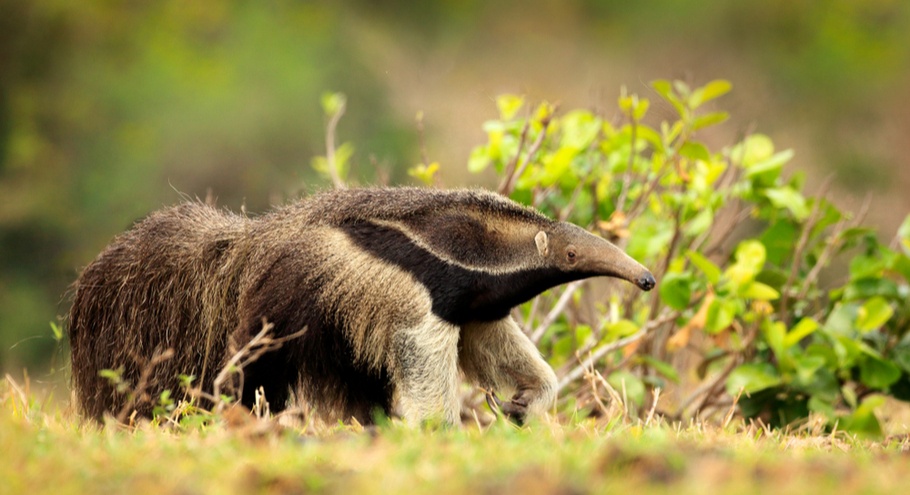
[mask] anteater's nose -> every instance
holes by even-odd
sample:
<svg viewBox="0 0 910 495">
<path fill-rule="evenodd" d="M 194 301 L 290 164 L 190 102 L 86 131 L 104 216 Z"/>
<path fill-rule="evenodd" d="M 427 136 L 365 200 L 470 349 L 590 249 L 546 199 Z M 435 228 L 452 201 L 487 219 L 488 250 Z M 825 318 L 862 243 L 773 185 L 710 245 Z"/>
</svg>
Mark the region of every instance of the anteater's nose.
<svg viewBox="0 0 910 495">
<path fill-rule="evenodd" d="M 637 284 L 641 289 L 645 291 L 649 291 L 655 287 L 656 282 L 652 274 L 649 272 L 642 276 L 637 280 Z"/>
</svg>

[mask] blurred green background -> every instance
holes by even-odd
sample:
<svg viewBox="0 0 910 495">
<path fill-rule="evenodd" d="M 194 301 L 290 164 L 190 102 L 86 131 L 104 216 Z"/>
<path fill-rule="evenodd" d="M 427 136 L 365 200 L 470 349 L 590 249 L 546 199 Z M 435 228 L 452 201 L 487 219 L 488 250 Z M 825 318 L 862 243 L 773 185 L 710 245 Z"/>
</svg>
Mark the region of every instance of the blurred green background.
<svg viewBox="0 0 910 495">
<path fill-rule="evenodd" d="M 0 370 L 27 368 L 39 380 L 61 379 L 66 350 L 55 341 L 49 322 L 59 322 L 68 310 L 67 287 L 111 238 L 154 209 L 190 197 L 216 196 L 220 205 L 257 212 L 325 185 L 309 167 L 311 157 L 324 153 L 324 118 L 319 101 L 323 91 L 341 91 L 348 95 L 347 112 L 339 127 L 339 140 L 355 143 L 351 176 L 359 183 L 408 183 L 406 169 L 420 161 L 415 115 L 423 111 L 426 148 L 432 160 L 442 162 L 445 186 L 483 183 L 483 178 L 463 175 L 470 148 L 484 141 L 481 122 L 496 115 L 494 96 L 507 92 L 560 102 L 562 108 L 590 107 L 611 118 L 621 86 L 650 97 L 649 80 L 674 77 L 698 84 L 720 77 L 733 81 L 734 92 L 720 102 L 734 117 L 706 140 L 724 143 L 756 129 L 798 152 L 790 170 L 806 172 L 811 184 L 836 172 L 837 203 L 851 209 L 866 195 L 873 197 L 869 224 L 891 233 L 910 209 L 910 159 L 904 151 L 910 131 L 910 3 L 905 0 L 605 0 L 441 1 L 379 0 L 222 2 L 210 0 L 114 1 L 0 0 Z"/>
</svg>

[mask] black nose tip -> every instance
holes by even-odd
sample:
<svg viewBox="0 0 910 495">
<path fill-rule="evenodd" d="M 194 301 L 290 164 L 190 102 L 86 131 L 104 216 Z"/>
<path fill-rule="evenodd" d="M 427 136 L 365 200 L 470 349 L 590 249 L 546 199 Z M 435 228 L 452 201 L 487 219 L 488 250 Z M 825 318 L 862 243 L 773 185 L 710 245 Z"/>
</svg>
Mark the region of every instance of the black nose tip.
<svg viewBox="0 0 910 495">
<path fill-rule="evenodd" d="M 641 289 L 645 291 L 649 291 L 655 287 L 656 283 L 655 279 L 651 273 L 647 273 L 639 278 L 637 284 Z"/>
</svg>

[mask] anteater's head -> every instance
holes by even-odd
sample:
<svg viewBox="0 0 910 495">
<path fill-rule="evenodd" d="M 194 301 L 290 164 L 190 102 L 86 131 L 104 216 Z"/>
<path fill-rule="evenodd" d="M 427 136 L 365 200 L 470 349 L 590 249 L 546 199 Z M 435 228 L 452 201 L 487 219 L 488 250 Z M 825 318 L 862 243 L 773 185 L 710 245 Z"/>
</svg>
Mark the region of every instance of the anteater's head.
<svg viewBox="0 0 910 495">
<path fill-rule="evenodd" d="M 656 284 L 654 277 L 647 269 L 609 241 L 596 236 L 577 226 L 566 222 L 554 222 L 549 228 L 539 231 L 534 238 L 538 253 L 546 265 L 555 267 L 577 279 L 598 276 L 608 276 L 626 280 L 646 291 L 651 290 Z"/>
</svg>

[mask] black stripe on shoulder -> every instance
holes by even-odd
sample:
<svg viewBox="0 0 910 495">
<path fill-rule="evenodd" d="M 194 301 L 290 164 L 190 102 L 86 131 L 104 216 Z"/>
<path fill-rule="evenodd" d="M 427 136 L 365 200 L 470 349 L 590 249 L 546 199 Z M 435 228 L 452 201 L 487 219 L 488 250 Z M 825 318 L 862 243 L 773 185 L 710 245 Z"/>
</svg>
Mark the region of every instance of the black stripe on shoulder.
<svg viewBox="0 0 910 495">
<path fill-rule="evenodd" d="M 537 269 L 498 274 L 465 268 L 439 259 L 430 252 L 414 243 L 406 234 L 394 228 L 369 222 L 355 222 L 342 225 L 341 229 L 353 243 L 367 252 L 410 273 L 430 292 L 433 313 L 447 321 L 459 325 L 471 321 L 491 321 L 504 318 L 513 307 L 552 287 L 573 280 L 573 275 L 554 269 Z"/>
</svg>

